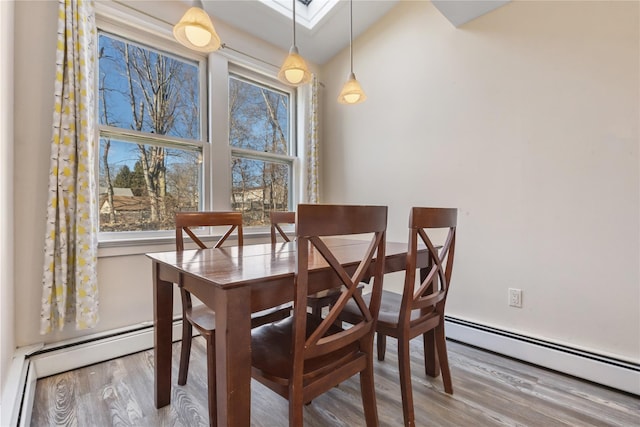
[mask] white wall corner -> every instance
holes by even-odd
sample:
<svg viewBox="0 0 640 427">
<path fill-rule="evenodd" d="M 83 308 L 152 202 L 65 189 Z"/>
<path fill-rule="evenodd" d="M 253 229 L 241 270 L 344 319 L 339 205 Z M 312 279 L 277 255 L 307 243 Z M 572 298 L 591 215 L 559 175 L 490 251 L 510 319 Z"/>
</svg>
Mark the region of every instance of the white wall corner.
<svg viewBox="0 0 640 427">
<path fill-rule="evenodd" d="M 14 73 L 13 69 L 14 59 L 14 2 L 0 1 L 0 95 L 0 152 L 0 392 L 2 396 L 0 425 L 5 426 L 4 419 L 10 408 L 4 399 L 10 395 L 8 388 L 10 377 L 13 370 L 12 359 L 15 346 L 14 293 L 14 274 L 13 199 L 14 117 L 13 113 L 14 105 Z"/>
</svg>

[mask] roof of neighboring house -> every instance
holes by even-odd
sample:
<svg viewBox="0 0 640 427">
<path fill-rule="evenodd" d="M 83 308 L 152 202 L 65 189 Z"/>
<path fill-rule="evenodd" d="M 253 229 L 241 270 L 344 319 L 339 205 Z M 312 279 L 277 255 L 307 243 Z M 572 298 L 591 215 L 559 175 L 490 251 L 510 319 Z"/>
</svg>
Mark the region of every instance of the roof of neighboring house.
<svg viewBox="0 0 640 427">
<path fill-rule="evenodd" d="M 122 212 L 123 211 L 140 211 L 149 209 L 149 201 L 147 197 L 139 196 L 134 196 L 130 197 L 126 196 L 115 196 L 114 194 L 113 200 L 114 210 Z M 105 197 L 101 197 L 101 207 L 100 211 L 106 210 L 108 213 L 109 207 L 106 195 Z"/>
<path fill-rule="evenodd" d="M 113 192 L 114 196 L 121 196 L 134 197 L 134 195 L 131 189 L 132 188 L 125 188 L 113 187 Z M 99 191 L 101 196 L 107 194 L 107 187 L 100 187 Z"/>
</svg>

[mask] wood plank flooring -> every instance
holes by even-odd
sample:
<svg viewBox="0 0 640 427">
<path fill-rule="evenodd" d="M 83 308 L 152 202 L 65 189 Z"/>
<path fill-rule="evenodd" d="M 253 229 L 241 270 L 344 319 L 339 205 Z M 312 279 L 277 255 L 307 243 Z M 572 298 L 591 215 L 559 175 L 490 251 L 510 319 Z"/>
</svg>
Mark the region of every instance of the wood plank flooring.
<svg viewBox="0 0 640 427">
<path fill-rule="evenodd" d="M 412 367 L 417 426 L 640 426 L 640 398 L 506 358 L 455 342 L 448 342 L 454 392 L 451 396 L 444 393 L 440 378 L 433 379 L 425 376 L 421 354 L 421 340 L 413 340 L 412 345 Z M 188 383 L 185 387 L 176 385 L 180 344 L 174 344 L 171 405 L 157 410 L 153 402 L 153 354 L 150 350 L 38 380 L 31 426 L 208 426 L 204 339 L 194 338 Z M 358 376 L 316 399 L 305 408 L 305 425 L 309 427 L 342 426 L 364 426 Z M 389 339 L 385 362 L 376 362 L 377 403 L 381 426 L 403 426 L 395 340 Z M 288 426 L 288 402 L 254 381 L 252 385 L 252 426 Z"/>
</svg>

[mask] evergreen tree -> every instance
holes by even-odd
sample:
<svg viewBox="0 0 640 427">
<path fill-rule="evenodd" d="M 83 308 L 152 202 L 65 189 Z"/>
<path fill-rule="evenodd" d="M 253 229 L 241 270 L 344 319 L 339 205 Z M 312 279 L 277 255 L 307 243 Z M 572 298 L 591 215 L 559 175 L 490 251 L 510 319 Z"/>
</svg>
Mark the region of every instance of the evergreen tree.
<svg viewBox="0 0 640 427">
<path fill-rule="evenodd" d="M 132 182 L 132 173 L 128 166 L 124 164 L 120 169 L 113 181 L 113 186 L 117 188 L 131 188 Z"/>
<path fill-rule="evenodd" d="M 135 163 L 133 172 L 131 175 L 131 187 L 134 196 L 143 196 L 147 195 L 145 179 L 144 172 L 142 164 L 140 160 Z"/>
</svg>

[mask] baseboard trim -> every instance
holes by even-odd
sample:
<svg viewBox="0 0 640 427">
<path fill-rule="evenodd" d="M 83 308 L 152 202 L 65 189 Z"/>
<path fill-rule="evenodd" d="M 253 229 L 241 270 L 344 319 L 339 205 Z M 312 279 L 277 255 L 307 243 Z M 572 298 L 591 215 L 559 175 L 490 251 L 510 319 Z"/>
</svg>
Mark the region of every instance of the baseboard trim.
<svg viewBox="0 0 640 427">
<path fill-rule="evenodd" d="M 446 330 L 447 338 L 560 372 L 636 395 L 640 395 L 640 365 L 617 359 L 542 340 L 532 338 L 507 331 L 452 317 L 446 316 Z"/>
<path fill-rule="evenodd" d="M 32 410 L 35 399 L 36 386 L 37 382 L 37 377 L 34 368 L 30 362 L 28 362 L 27 373 L 21 407 L 20 413 L 19 424 L 20 427 L 31 427 L 31 418 Z"/>
<path fill-rule="evenodd" d="M 36 383 L 38 379 L 153 348 L 153 325 L 148 323 L 135 326 L 97 334 L 62 342 L 47 346 L 41 344 L 17 350 L 11 369 L 11 376 L 8 380 L 2 400 L 2 418 L 0 422 L 0 426 L 21 427 L 28 427 L 31 423 L 31 416 L 35 397 Z M 180 340 L 182 331 L 182 321 L 178 319 L 173 321 L 172 336 L 174 341 Z"/>
<path fill-rule="evenodd" d="M 135 353 L 153 348 L 154 338 L 153 334 L 154 330 L 152 324 L 143 324 L 137 326 L 85 337 L 81 340 L 75 340 L 59 343 L 51 347 L 46 347 L 32 355 L 30 359 L 35 368 L 37 378 L 41 378 Z M 181 339 L 181 320 L 174 320 L 172 333 L 173 341 Z"/>
<path fill-rule="evenodd" d="M 16 350 L 14 354 L 9 372 L 2 395 L 0 422 L 0 426 L 14 426 L 19 425 L 25 405 L 25 396 L 28 392 L 27 390 L 31 368 L 29 361 L 30 355 L 42 348 L 42 343 L 22 348 Z"/>
<path fill-rule="evenodd" d="M 122 329 L 47 346 L 38 345 L 16 351 L 2 400 L 2 426 L 29 426 L 37 379 L 153 348 L 153 325 L 143 324 L 135 327 Z M 640 365 L 525 336 L 467 321 L 446 316 L 447 338 L 590 381 L 636 395 L 640 395 Z M 181 338 L 181 319 L 173 322 L 173 341 Z"/>
</svg>

